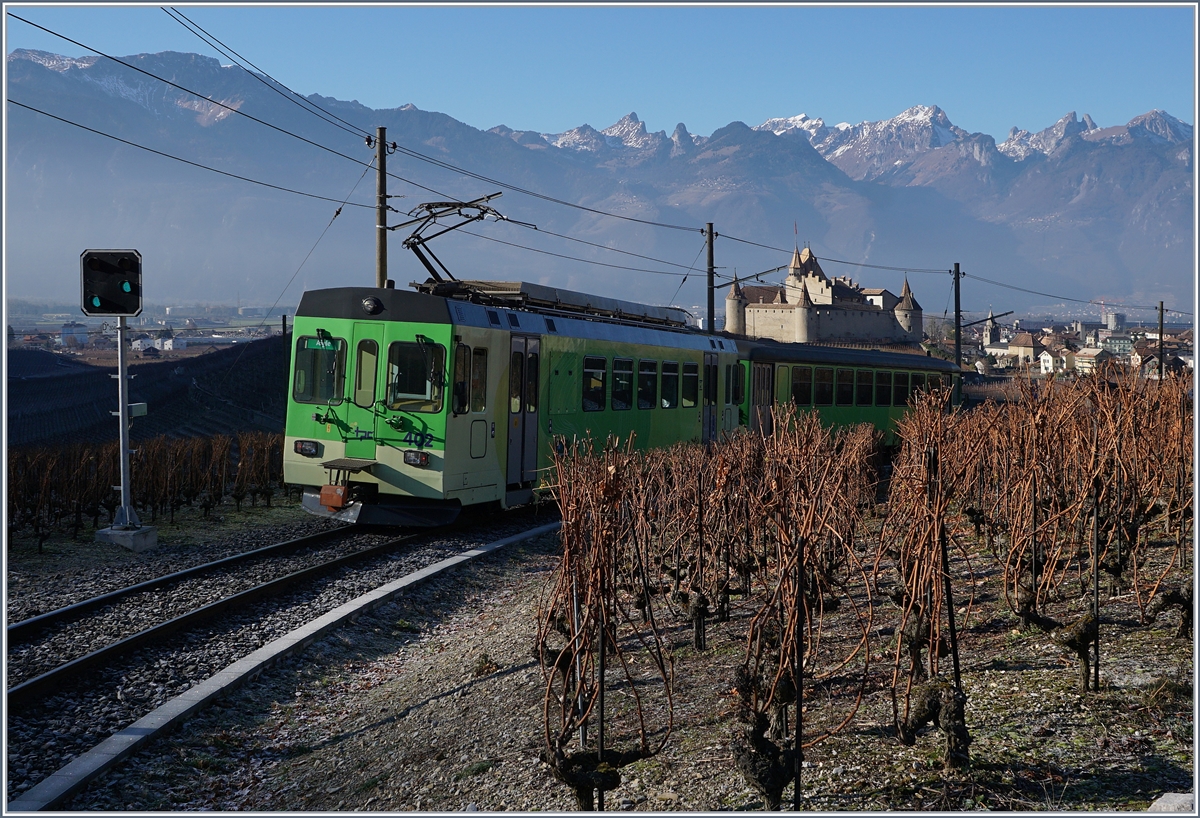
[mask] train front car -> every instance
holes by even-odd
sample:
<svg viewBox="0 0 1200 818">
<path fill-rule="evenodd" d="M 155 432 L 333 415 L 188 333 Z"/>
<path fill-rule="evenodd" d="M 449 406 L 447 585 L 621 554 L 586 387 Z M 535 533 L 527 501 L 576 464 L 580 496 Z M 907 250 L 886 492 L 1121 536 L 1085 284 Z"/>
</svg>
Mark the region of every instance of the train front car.
<svg viewBox="0 0 1200 818">
<path fill-rule="evenodd" d="M 441 525 L 453 520 L 461 509 L 461 500 L 446 497 L 446 427 L 450 401 L 448 367 L 455 331 L 445 299 L 417 293 L 387 289 L 347 287 L 305 292 L 295 317 L 284 456 L 284 480 L 303 487 L 303 508 L 315 514 L 353 523 L 419 526 Z"/>
</svg>

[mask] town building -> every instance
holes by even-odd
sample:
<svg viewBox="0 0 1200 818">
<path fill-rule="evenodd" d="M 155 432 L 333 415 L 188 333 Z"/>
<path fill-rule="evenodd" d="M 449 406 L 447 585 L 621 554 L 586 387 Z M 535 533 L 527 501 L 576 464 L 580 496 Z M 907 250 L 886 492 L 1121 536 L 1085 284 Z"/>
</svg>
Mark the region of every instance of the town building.
<svg viewBox="0 0 1200 818">
<path fill-rule="evenodd" d="M 1105 349 L 1097 347 L 1086 347 L 1075 354 L 1075 364 L 1076 370 L 1080 375 L 1091 374 L 1100 369 L 1106 361 L 1112 361 L 1113 355 Z"/>
<path fill-rule="evenodd" d="M 744 288 L 734 282 L 726 298 L 726 332 L 753 338 L 768 338 L 784 342 L 814 343 L 849 342 L 888 345 L 918 345 L 922 339 L 922 309 L 915 299 L 906 279 L 899 298 L 885 289 L 862 288 L 846 277 L 828 278 L 816 258 L 807 247 L 795 250 L 784 285 L 749 285 Z"/>
</svg>

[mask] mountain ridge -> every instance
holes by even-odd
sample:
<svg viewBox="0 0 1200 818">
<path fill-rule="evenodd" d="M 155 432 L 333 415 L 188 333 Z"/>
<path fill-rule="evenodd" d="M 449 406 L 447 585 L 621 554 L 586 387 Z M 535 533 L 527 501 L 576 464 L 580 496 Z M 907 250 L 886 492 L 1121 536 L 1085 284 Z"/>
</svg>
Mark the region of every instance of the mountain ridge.
<svg viewBox="0 0 1200 818">
<path fill-rule="evenodd" d="M 1163 111 L 1150 111 L 1121 126 L 1102 126 L 1072 113 L 1036 134 L 1015 128 L 1004 142 L 964 131 L 937 105 L 915 105 L 888 120 L 830 126 L 805 114 L 770 119 L 756 127 L 735 121 L 706 136 L 691 134 L 683 123 L 654 132 L 633 112 L 601 130 L 585 124 L 557 135 L 497 126 L 485 131 L 411 104 L 380 110 L 312 93 L 308 99 L 349 120 L 387 126 L 388 137 L 433 159 L 591 209 L 565 209 L 511 190 L 496 206 L 511 218 L 606 245 L 687 264 L 699 250 L 686 235 L 603 217 L 592 210 L 670 224 L 717 223 L 719 234 L 753 242 L 718 241 L 731 267 L 764 270 L 784 262 L 754 243 L 784 249 L 803 238 L 821 255 L 859 264 L 960 259 L 987 275 L 995 265 L 1019 287 L 1100 297 L 1192 300 L 1192 127 Z M 271 212 L 282 207 L 320 225 L 330 220 L 325 206 L 175 168 L 13 107 L 10 111 L 9 166 L 14 296 L 25 296 L 48 264 L 68 287 L 72 243 L 153 247 L 177 298 L 200 292 L 196 268 L 226 290 L 266 289 L 250 271 L 256 264 L 285 279 L 298 273 L 312 238 Z M 358 178 L 357 200 L 368 200 L 369 185 L 360 178 L 372 154 L 355 138 L 300 111 L 242 70 L 207 57 L 169 52 L 123 58 L 210 97 L 203 101 L 102 58 L 75 59 L 19 50 L 8 55 L 9 91 L 17 101 L 30 102 L 111 134 L 226 170 L 342 200 Z M 669 301 L 680 281 L 621 269 L 621 257 L 576 245 L 558 245 L 549 251 L 617 266 L 585 268 L 457 233 L 439 241 L 438 256 L 465 274 L 543 280 L 574 289 L 640 290 L 644 300 Z M 388 170 L 432 189 L 433 193 L 392 182 L 400 211 L 432 197 L 476 198 L 499 188 L 453 171 L 396 155 Z M 335 231 L 303 272 L 314 287 L 329 279 L 332 262 L 355 269 L 372 269 L 373 213 L 349 208 L 342 218 L 355 224 L 353 236 Z M 220 101 L 362 161 L 358 168 L 265 129 L 214 104 Z M 55 224 L 56 201 L 85 202 L 74 234 Z M 514 243 L 545 241 L 517 228 L 489 222 L 486 236 Z M 394 249 L 399 278 L 423 274 Z M 899 287 L 886 273 L 871 272 L 869 285 Z"/>
</svg>

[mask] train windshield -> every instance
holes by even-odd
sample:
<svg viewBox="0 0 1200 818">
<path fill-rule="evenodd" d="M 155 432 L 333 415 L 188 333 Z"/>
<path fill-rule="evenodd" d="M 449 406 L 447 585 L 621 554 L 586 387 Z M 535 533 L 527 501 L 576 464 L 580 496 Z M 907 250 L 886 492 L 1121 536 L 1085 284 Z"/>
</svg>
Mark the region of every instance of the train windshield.
<svg viewBox="0 0 1200 818">
<path fill-rule="evenodd" d="M 334 338 L 320 329 L 318 336 L 302 336 L 297 341 L 293 390 L 293 399 L 299 403 L 336 404 L 342 402 L 345 367 L 346 341 L 340 338 Z"/>
<path fill-rule="evenodd" d="M 390 345 L 388 353 L 387 404 L 390 410 L 437 413 L 442 410 L 445 360 L 445 349 L 440 345 L 429 343 L 413 343 L 397 342 Z"/>
</svg>

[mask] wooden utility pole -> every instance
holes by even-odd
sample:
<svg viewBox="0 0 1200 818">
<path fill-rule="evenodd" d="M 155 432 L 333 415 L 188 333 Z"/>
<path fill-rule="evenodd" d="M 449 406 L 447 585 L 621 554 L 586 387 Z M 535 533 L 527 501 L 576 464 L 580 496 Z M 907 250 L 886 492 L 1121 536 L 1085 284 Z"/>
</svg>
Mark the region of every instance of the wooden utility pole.
<svg viewBox="0 0 1200 818">
<path fill-rule="evenodd" d="M 956 261 L 952 273 L 954 280 L 955 332 L 955 361 L 956 371 L 953 396 L 953 402 L 955 406 L 962 405 L 962 389 L 961 385 L 962 377 L 962 354 L 961 335 L 962 327 L 960 297 L 960 283 L 961 277 L 960 264 Z"/>
<path fill-rule="evenodd" d="M 1158 377 L 1160 385 L 1164 375 L 1164 362 L 1163 358 L 1164 352 L 1164 344 L 1163 340 L 1164 332 L 1164 302 L 1160 300 L 1158 312 Z"/>
<path fill-rule="evenodd" d="M 714 234 L 713 223 L 706 223 L 707 252 L 707 321 L 706 332 L 715 332 L 715 301 L 714 296 L 715 290 L 714 275 L 715 271 L 714 260 Z"/>
<path fill-rule="evenodd" d="M 387 274 L 387 219 L 386 148 L 386 127 L 377 127 L 375 143 L 377 167 L 377 230 L 376 253 L 376 286 L 381 289 L 386 286 Z"/>
</svg>

